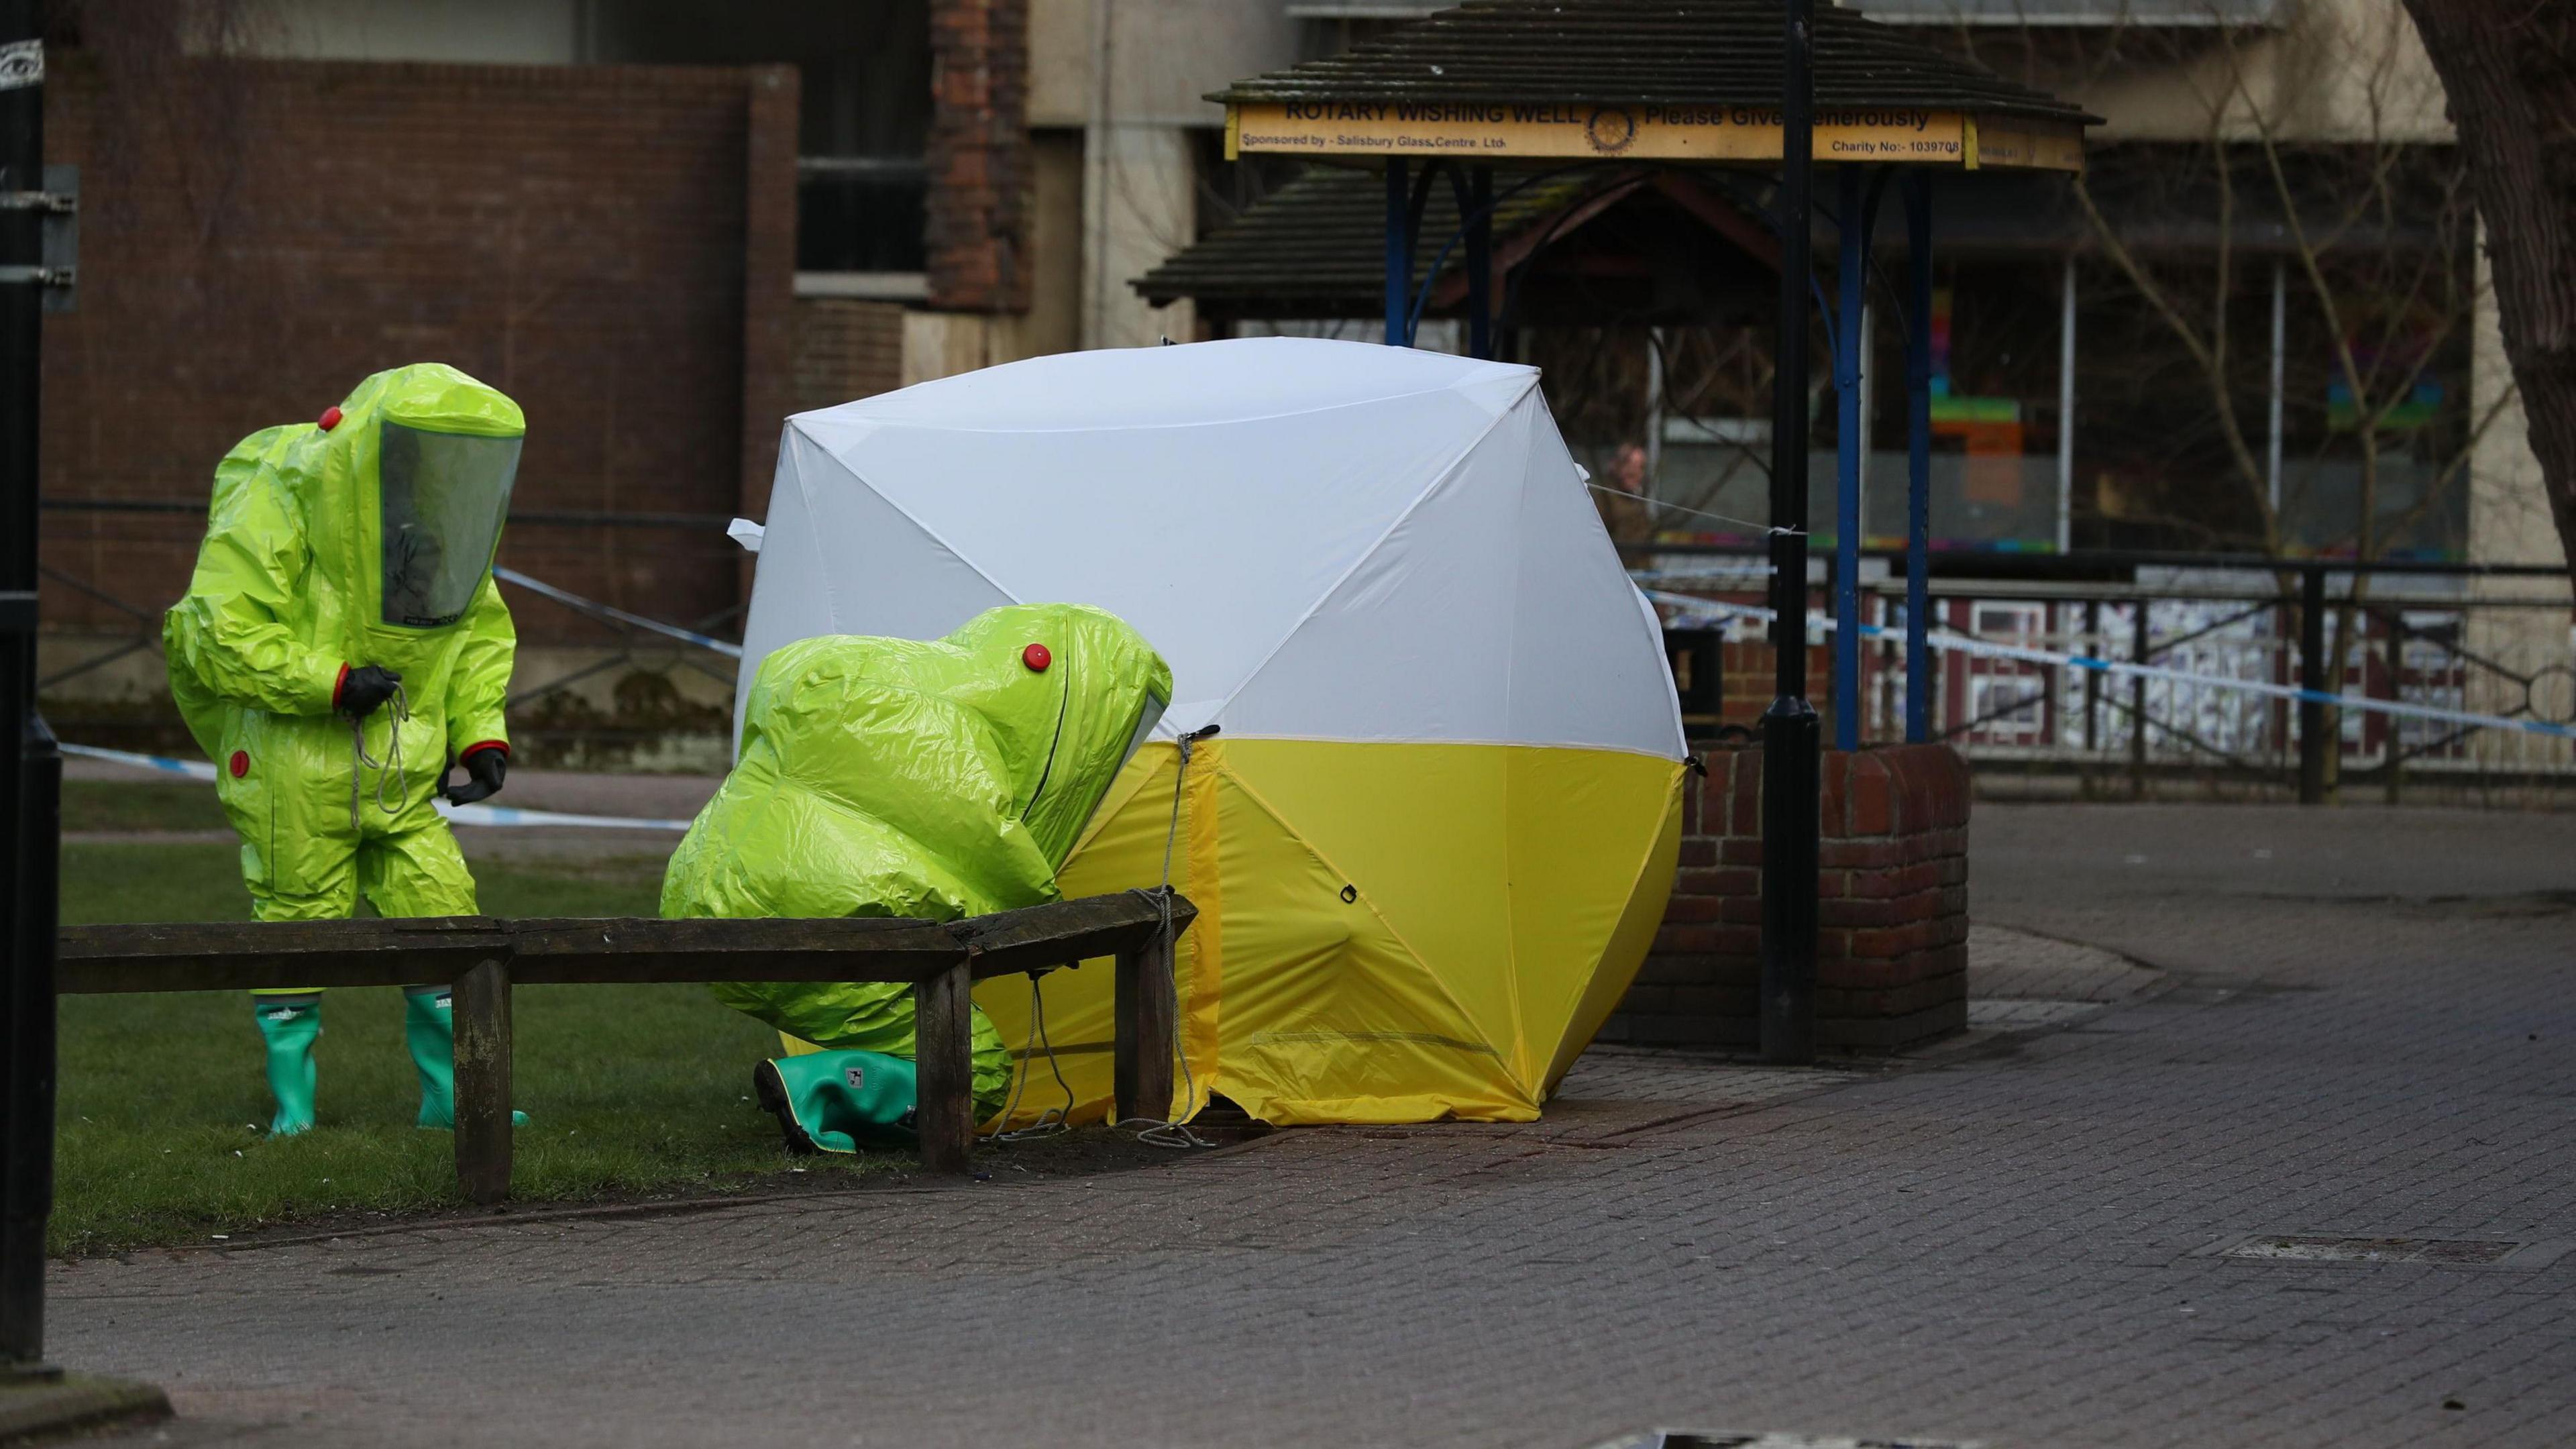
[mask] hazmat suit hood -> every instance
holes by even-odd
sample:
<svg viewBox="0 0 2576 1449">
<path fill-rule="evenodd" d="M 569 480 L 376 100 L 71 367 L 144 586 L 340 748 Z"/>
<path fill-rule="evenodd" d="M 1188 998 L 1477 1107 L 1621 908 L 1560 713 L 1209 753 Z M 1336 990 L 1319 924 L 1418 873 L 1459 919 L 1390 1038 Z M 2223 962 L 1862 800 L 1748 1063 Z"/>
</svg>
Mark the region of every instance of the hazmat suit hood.
<svg viewBox="0 0 2576 1449">
<path fill-rule="evenodd" d="M 327 715 L 343 667 L 373 663 L 402 674 L 417 705 L 461 655 L 478 662 L 506 651 L 468 641 L 478 612 L 508 627 L 489 580 L 526 430 L 522 411 L 508 396 L 455 368 L 429 362 L 372 374 L 318 422 L 270 428 L 243 441 L 219 465 L 210 507 L 210 547 L 164 632 L 173 647 L 173 692 L 201 744 L 213 751 L 223 700 L 253 698 L 279 714 Z M 455 748 L 504 737 L 497 703 L 477 693 L 467 704 Z M 229 680 L 229 670 L 247 664 L 260 670 L 257 680 Z M 281 629 L 286 639 L 251 639 Z"/>
<path fill-rule="evenodd" d="M 661 897 L 665 917 L 914 917 L 944 920 L 1033 905 L 1057 898 L 1055 874 L 1117 774 L 1172 696 L 1171 670 L 1136 630 L 1102 609 L 1056 604 L 990 609 L 939 641 L 824 635 L 780 648 L 762 662 L 747 698 L 740 761 L 674 853 Z M 716 986 L 717 998 L 809 1043 L 912 1056 L 911 990 L 906 985 L 778 983 Z M 1008 1082 L 1008 1055 L 979 1011 L 975 1029 L 978 1099 L 990 1098 Z"/>
<path fill-rule="evenodd" d="M 665 916 L 896 916 L 949 919 L 1036 904 L 1055 897 L 1054 874 L 1113 778 L 1171 696 L 1170 668 L 1130 626 L 1104 611 L 1077 605 L 1015 605 L 988 610 L 940 641 L 825 635 L 782 647 L 762 662 L 747 700 L 740 760 L 673 856 L 661 898 Z"/>
<path fill-rule="evenodd" d="M 316 503 L 340 525 L 340 578 L 365 605 L 357 612 L 370 633 L 400 648 L 410 635 L 451 627 L 463 617 L 492 563 L 513 488 L 526 426 L 519 408 L 509 398 L 448 366 L 423 364 L 377 374 L 352 393 L 322 444 Z"/>
</svg>

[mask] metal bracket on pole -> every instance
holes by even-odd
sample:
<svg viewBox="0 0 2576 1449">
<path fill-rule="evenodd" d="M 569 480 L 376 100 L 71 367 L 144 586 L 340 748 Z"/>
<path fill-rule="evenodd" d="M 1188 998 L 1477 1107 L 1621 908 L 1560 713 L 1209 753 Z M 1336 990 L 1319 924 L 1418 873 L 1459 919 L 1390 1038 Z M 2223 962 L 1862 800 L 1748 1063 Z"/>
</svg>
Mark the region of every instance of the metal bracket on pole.
<svg viewBox="0 0 2576 1449">
<path fill-rule="evenodd" d="M 77 277 L 79 168 L 71 165 L 47 165 L 42 168 L 43 189 L 29 190 L 16 188 L 6 168 L 0 168 L 0 212 L 35 212 L 40 218 L 40 257 L 37 264 L 0 265 L 0 285 L 28 285 L 42 289 L 42 311 L 58 314 L 74 311 Z"/>
<path fill-rule="evenodd" d="M 0 591 L 0 634 L 31 634 L 36 631 L 38 620 L 38 594 L 33 591 Z"/>
</svg>

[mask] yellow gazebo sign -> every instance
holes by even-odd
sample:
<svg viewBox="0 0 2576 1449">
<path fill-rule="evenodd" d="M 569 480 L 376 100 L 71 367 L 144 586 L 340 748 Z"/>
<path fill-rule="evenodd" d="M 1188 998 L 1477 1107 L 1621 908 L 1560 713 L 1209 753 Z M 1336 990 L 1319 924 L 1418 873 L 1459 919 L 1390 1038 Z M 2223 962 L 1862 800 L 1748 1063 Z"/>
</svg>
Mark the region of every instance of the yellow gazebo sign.
<svg viewBox="0 0 2576 1449">
<path fill-rule="evenodd" d="M 1780 160 L 1783 148 L 1779 110 L 1761 106 L 1466 102 L 1317 101 L 1229 104 L 1226 135 L 1228 159 L 1245 152 L 1343 156 L 1449 156 L 1454 158 L 1619 159 L 1742 163 Z M 2082 131 L 2076 123 L 1927 109 L 1818 109 L 1814 124 L 1814 158 L 1819 161 L 2018 168 L 2080 172 L 2083 168 Z"/>
</svg>

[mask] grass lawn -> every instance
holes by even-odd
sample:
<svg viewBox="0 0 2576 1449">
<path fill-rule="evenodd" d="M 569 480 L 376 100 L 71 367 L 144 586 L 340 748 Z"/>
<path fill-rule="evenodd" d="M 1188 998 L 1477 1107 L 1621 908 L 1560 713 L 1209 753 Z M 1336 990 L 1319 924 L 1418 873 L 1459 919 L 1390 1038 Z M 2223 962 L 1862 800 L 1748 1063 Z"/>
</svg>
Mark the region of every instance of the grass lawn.
<svg viewBox="0 0 2576 1449">
<path fill-rule="evenodd" d="M 324 998 L 316 1130 L 272 1142 L 260 1043 L 247 999 L 239 992 L 63 997 L 61 1004 L 60 1126 L 51 1246 L 58 1254 L 96 1253 L 141 1244 L 193 1241 L 298 1219 L 349 1219 L 457 1206 L 449 1134 L 414 1129 L 418 1085 L 402 1040 L 399 991 L 335 990 Z M 513 1198 L 538 1201 L 798 1184 L 910 1165 L 904 1158 L 804 1159 L 808 1175 L 789 1178 L 775 1127 L 748 1102 L 752 1063 L 775 1050 L 775 1036 L 691 986 L 524 987 L 516 995 L 518 1103 L 532 1118 L 518 1133 Z M 232 845 L 82 842 L 64 848 L 64 923 L 249 919 Z M 479 868 L 482 909 L 498 916 L 654 915 L 662 858 L 641 854 L 580 863 L 537 860 Z M 203 786 L 75 784 L 65 811 L 70 830 L 202 829 L 211 803 Z"/>
<path fill-rule="evenodd" d="M 230 828 L 212 789 L 205 783 L 172 779 L 155 779 L 130 783 L 83 780 L 66 781 L 62 788 L 62 828 L 68 832 L 202 831 Z"/>
</svg>

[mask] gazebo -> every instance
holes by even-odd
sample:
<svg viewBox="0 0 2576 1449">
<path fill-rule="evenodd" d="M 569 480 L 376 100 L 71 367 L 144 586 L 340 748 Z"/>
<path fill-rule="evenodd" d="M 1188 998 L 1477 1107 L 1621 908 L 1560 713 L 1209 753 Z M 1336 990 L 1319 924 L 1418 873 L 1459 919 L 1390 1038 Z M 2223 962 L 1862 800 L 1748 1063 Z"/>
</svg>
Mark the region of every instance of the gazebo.
<svg viewBox="0 0 2576 1449">
<path fill-rule="evenodd" d="M 1764 1038 L 1766 1055 L 1790 1061 L 1812 1055 L 1817 763 L 1816 716 L 1805 700 L 1807 308 L 1811 297 L 1828 312 L 1838 416 L 1833 681 L 1837 749 L 1859 749 L 1862 317 L 1877 213 L 1890 179 L 1898 179 L 1907 217 L 1908 487 L 1905 738 L 1929 739 L 1928 581 L 1933 289 L 1930 189 L 1944 171 L 2080 172 L 2086 128 L 2100 119 L 1843 7 L 1815 9 L 1811 0 L 1468 0 L 1332 57 L 1241 80 L 1206 97 L 1226 107 L 1226 154 L 1293 155 L 1381 174 L 1385 341 L 1407 346 L 1453 252 L 1463 255 L 1466 347 L 1476 356 L 1494 355 L 1497 219 L 1510 226 L 1531 192 L 1609 168 L 1614 186 L 1678 168 L 1730 168 L 1779 176 L 1769 209 L 1780 258 L 1770 542 L 1779 696 L 1765 720 Z M 1809 176 L 1815 162 L 1834 171 L 1839 296 L 1828 305 L 1812 277 Z M 1446 183 L 1448 207 L 1432 213 L 1431 196 Z M 1425 220 L 1448 228 L 1435 246 Z"/>
</svg>

